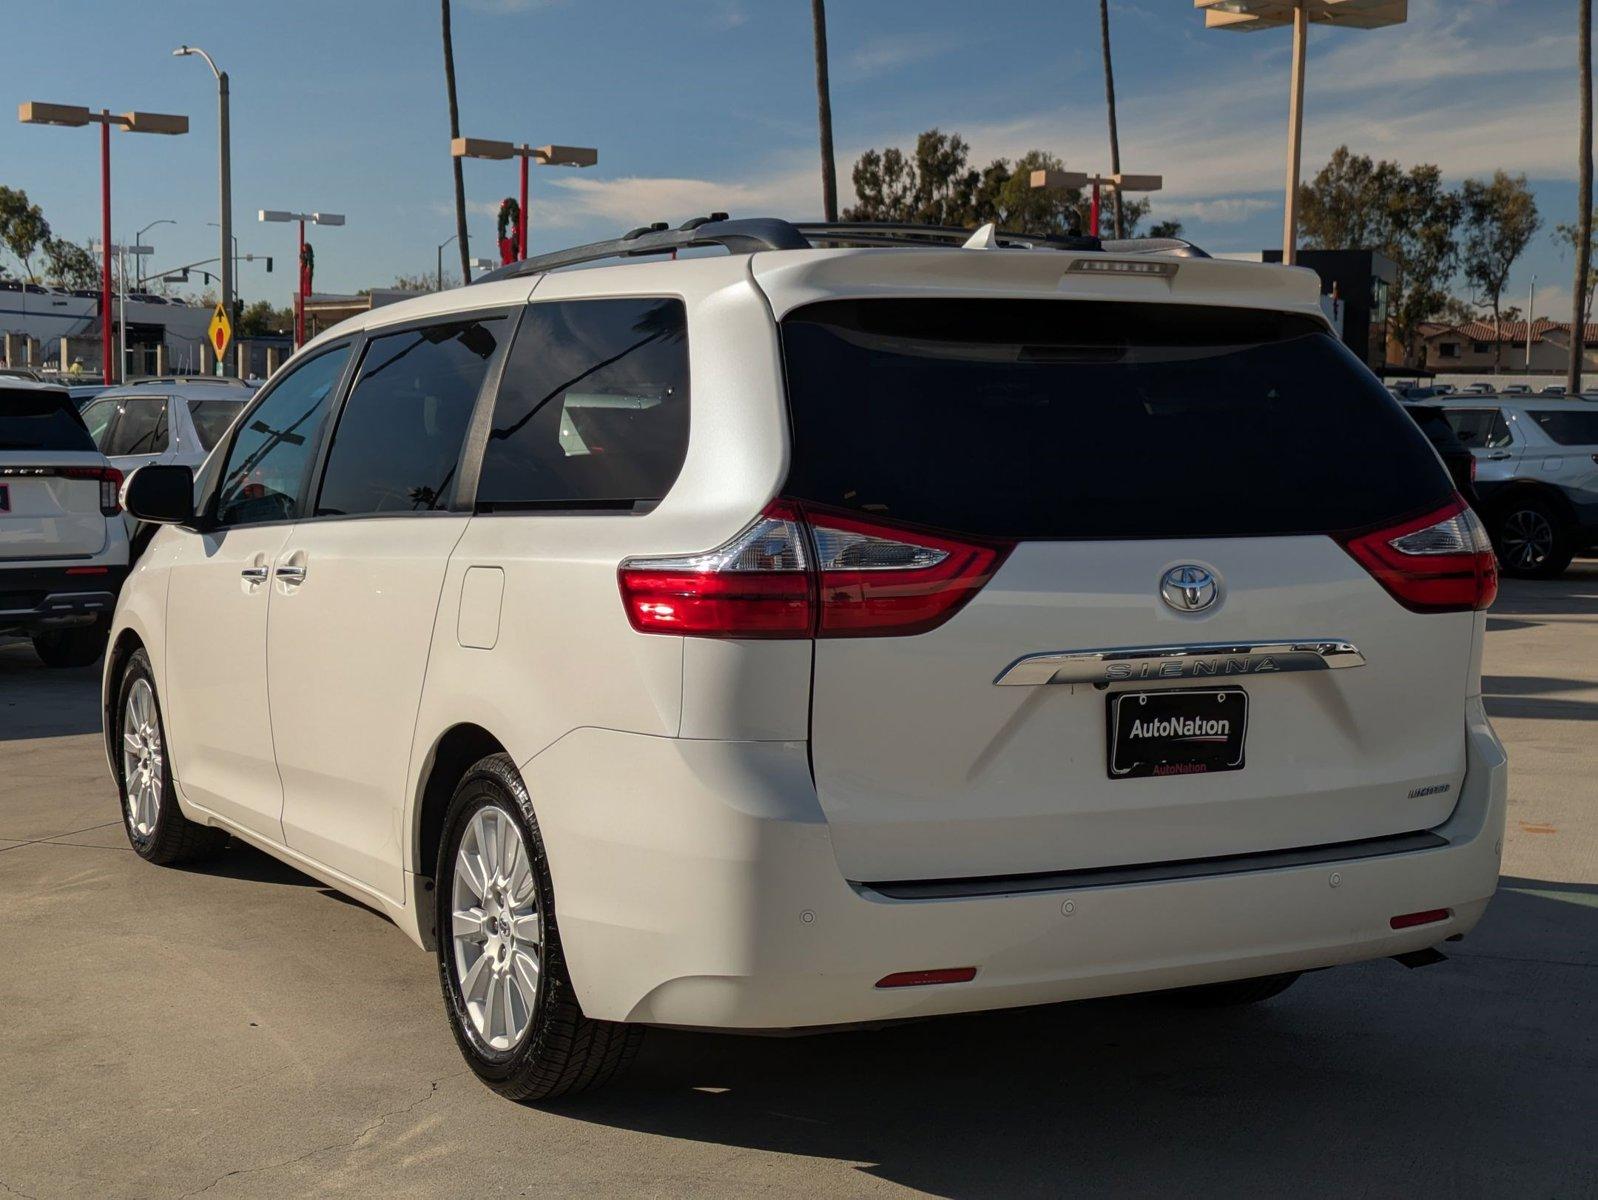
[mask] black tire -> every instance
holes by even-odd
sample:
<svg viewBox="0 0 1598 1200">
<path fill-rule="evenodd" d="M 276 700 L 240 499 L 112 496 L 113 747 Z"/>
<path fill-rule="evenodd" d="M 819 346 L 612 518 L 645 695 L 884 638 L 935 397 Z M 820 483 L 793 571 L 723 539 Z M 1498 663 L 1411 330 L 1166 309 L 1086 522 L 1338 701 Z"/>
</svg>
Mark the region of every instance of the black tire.
<svg viewBox="0 0 1598 1200">
<path fill-rule="evenodd" d="M 625 1071 L 633 1059 L 644 1034 L 641 1027 L 587 1018 L 579 1007 L 562 952 L 552 883 L 545 850 L 528 793 L 512 761 L 501 753 L 476 762 L 457 787 L 447 812 L 435 875 L 437 906 L 438 966 L 447 1019 L 463 1055 L 477 1076 L 494 1091 L 519 1102 L 551 1099 L 603 1085 Z M 453 936 L 453 915 L 457 854 L 474 817 L 489 806 L 501 810 L 521 833 L 532 875 L 532 896 L 541 920 L 536 1000 L 524 1033 L 506 1049 L 496 1051 L 478 1031 L 462 991 Z"/>
<path fill-rule="evenodd" d="M 1509 500 L 1495 515 L 1492 531 L 1501 569 L 1505 575 L 1521 578 L 1556 578 L 1565 572 L 1574 556 L 1576 548 L 1572 529 L 1564 516 L 1545 500 L 1535 496 Z"/>
<path fill-rule="evenodd" d="M 1208 1009 L 1245 1006 L 1266 1001 L 1282 993 L 1300 977 L 1298 972 L 1231 981 L 1175 990 L 1162 994 L 1180 1007 L 1195 1009 Z"/>
<path fill-rule="evenodd" d="M 119 789 L 124 828 L 133 849 L 144 860 L 159 865 L 172 865 L 199 860 L 213 855 L 227 843 L 227 832 L 193 822 L 183 815 L 175 797 L 165 730 L 155 683 L 146 652 L 141 648 L 132 654 L 117 686 L 113 740 L 115 768 Z M 154 822 L 138 822 L 129 795 L 130 779 L 124 740 L 129 704 L 136 687 L 147 686 L 155 730 L 159 738 L 159 797 L 154 805 Z"/>
<path fill-rule="evenodd" d="M 89 625 L 39 631 L 32 634 L 31 639 L 35 652 L 45 665 L 52 668 L 76 669 L 90 666 L 101 658 L 106 648 L 109 630 L 109 620 L 102 618 Z"/>
</svg>

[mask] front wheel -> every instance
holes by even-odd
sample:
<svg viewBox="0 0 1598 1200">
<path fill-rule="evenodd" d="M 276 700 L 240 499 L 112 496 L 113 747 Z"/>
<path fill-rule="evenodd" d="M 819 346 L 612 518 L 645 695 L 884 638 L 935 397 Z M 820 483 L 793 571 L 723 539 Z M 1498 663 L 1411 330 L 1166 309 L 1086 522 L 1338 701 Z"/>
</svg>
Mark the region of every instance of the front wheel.
<svg viewBox="0 0 1598 1200">
<path fill-rule="evenodd" d="M 182 814 L 175 796 L 163 722 L 150 661 L 142 648 L 131 656 L 118 686 L 116 716 L 118 736 L 118 780 L 122 794 L 122 817 L 131 847 L 145 860 L 162 866 L 204 858 L 218 851 L 229 840 L 226 832 L 191 821 Z"/>
<path fill-rule="evenodd" d="M 1564 572 L 1574 556 L 1574 547 L 1567 524 L 1548 504 L 1536 498 L 1513 501 L 1498 515 L 1494 533 L 1504 574 L 1524 578 L 1554 578 Z"/>
<path fill-rule="evenodd" d="M 580 1009 L 564 962 L 546 855 L 527 791 L 509 757 L 496 754 L 477 763 L 457 788 L 446 817 L 436 874 L 438 963 L 446 1011 L 455 1039 L 473 1071 L 493 1090 L 518 1101 L 549 1099 L 604 1084 L 625 1069 L 635 1054 L 643 1032 L 638 1027 L 590 1019 Z"/>
</svg>

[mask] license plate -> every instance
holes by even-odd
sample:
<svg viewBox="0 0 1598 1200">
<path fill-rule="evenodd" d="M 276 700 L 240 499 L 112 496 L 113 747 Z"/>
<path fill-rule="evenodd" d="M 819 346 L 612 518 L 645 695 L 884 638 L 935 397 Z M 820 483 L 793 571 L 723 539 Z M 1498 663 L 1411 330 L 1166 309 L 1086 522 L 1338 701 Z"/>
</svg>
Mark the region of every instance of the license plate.
<svg viewBox="0 0 1598 1200">
<path fill-rule="evenodd" d="M 8 512 L 11 508 L 9 486 L 0 484 L 0 512 Z"/>
<path fill-rule="evenodd" d="M 1111 779 L 1208 773 L 1243 769 L 1249 695 L 1239 687 L 1116 693 L 1108 697 L 1108 774 Z"/>
</svg>

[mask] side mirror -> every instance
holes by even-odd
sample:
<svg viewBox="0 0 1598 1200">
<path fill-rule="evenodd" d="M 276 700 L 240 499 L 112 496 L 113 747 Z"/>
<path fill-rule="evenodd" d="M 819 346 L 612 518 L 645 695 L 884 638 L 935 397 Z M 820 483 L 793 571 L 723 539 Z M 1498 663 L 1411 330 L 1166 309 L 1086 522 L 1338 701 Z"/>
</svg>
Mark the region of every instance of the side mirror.
<svg viewBox="0 0 1598 1200">
<path fill-rule="evenodd" d="M 121 489 L 121 504 L 126 511 L 138 520 L 162 524 L 181 524 L 192 520 L 194 515 L 193 489 L 194 483 L 192 470 L 186 466 L 151 464 L 136 469 L 128 476 Z"/>
</svg>

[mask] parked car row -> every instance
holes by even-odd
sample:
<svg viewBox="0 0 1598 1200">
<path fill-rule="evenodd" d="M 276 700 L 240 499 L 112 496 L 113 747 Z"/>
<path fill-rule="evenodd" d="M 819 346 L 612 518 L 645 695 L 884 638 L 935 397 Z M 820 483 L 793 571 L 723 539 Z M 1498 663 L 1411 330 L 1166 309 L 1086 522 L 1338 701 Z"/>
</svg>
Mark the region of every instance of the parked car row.
<svg viewBox="0 0 1598 1200">
<path fill-rule="evenodd" d="M 1468 456 L 1469 488 L 1461 486 L 1485 521 L 1506 574 L 1531 578 L 1550 578 L 1563 574 L 1574 556 L 1598 545 L 1598 405 L 1582 398 L 1505 393 L 1456 393 L 1404 404 L 1460 481 L 1463 454 Z"/>
</svg>

